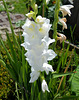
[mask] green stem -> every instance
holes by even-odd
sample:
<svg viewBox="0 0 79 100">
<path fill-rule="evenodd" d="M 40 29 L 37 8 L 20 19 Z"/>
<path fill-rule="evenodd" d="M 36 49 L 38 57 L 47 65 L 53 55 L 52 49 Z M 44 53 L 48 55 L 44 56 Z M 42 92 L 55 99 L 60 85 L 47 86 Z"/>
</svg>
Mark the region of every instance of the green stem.
<svg viewBox="0 0 79 100">
<path fill-rule="evenodd" d="M 45 16 L 46 6 L 46 0 L 43 0 L 43 5 L 42 16 L 44 17 Z"/>
<path fill-rule="evenodd" d="M 36 16 L 38 12 L 38 7 L 36 5 L 36 1 L 35 0 L 31 0 L 31 6 L 33 9 L 35 14 L 34 19 L 35 21 L 36 17 Z"/>
<path fill-rule="evenodd" d="M 17 99 L 20 100 L 18 91 L 17 82 L 15 82 L 16 91 L 17 95 Z"/>
<path fill-rule="evenodd" d="M 14 44 L 15 45 L 16 43 L 18 47 L 20 50 L 20 47 L 17 41 L 17 38 L 15 36 L 14 29 L 12 25 L 11 19 L 9 14 L 7 6 L 5 1 L 3 0 L 3 2 L 5 9 L 7 13 L 8 21 L 9 19 L 10 26 L 12 33 Z"/>
<path fill-rule="evenodd" d="M 42 82 L 45 78 L 44 77 L 44 73 L 40 73 L 40 79 Z"/>
<path fill-rule="evenodd" d="M 60 0 L 54 0 L 56 1 L 56 5 L 55 10 L 54 17 L 53 30 L 54 31 L 53 38 L 56 39 L 57 37 L 57 24 L 59 20 L 58 16 L 59 12 L 60 4 Z"/>
</svg>

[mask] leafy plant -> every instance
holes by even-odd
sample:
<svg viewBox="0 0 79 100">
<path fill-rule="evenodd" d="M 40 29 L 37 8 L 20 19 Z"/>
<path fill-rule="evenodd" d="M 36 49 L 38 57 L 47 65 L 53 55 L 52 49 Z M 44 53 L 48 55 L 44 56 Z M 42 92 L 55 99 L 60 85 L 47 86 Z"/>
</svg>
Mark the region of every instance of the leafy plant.
<svg viewBox="0 0 79 100">
<path fill-rule="evenodd" d="M 16 26 L 18 27 L 22 27 L 22 25 L 26 22 L 23 20 L 19 20 L 21 21 L 16 22 Z"/>
<path fill-rule="evenodd" d="M 4 6 L 1 4 L 0 5 L 0 12 L 5 10 Z"/>
<path fill-rule="evenodd" d="M 8 61 L 6 53 L 3 47 L 0 45 L 0 98 L 2 99 L 6 99 L 6 100 L 12 97 L 13 98 L 15 99 L 14 93 L 15 87 L 14 82 L 10 75 L 4 66 L 3 62 L 2 64 L 1 61 L 1 56 L 4 60 L 5 58 L 6 63 L 9 64 L 9 61 Z M 8 48 L 7 44 L 7 40 L 5 44 L 6 46 Z M 9 48 L 8 51 L 10 52 Z"/>
<path fill-rule="evenodd" d="M 75 72 L 71 77 L 69 81 L 71 85 L 71 91 L 75 92 L 77 97 L 78 95 L 79 97 L 79 76 L 78 78 L 79 74 L 79 66 L 77 66 L 77 69 L 76 67 Z"/>
<path fill-rule="evenodd" d="M 71 68 L 70 64 L 72 60 L 71 60 L 73 53 L 72 51 L 70 55 L 69 53 L 69 45 L 65 51 L 65 46 L 63 41 L 62 46 L 63 48 L 58 52 L 61 53 L 58 57 L 53 60 L 55 61 L 49 61 L 49 65 L 50 63 L 56 71 L 56 72 L 52 73 L 49 73 L 48 77 L 45 72 L 42 73 L 46 80 L 48 84 L 50 91 L 50 93 L 45 92 L 45 93 L 42 92 L 40 88 L 41 88 L 40 81 L 41 83 L 41 78 L 40 78 L 32 84 L 29 84 L 30 75 L 30 70 L 31 70 L 29 65 L 25 59 L 25 55 L 24 57 L 25 51 L 23 47 L 21 47 L 22 41 L 21 32 L 19 35 L 19 39 L 16 38 L 11 21 L 8 10 L 6 4 L 3 0 L 4 5 L 6 10 L 10 25 L 10 26 L 12 33 L 12 40 L 8 33 L 6 33 L 8 44 L 8 49 L 6 46 L 1 38 L 0 37 L 0 42 L 4 49 L 7 55 L 8 64 L 2 55 L 0 55 L 0 63 L 4 66 L 5 66 L 8 71 L 15 82 L 16 90 L 17 99 L 20 100 L 45 100 L 43 99 L 49 100 L 47 99 L 52 100 L 54 97 L 54 100 L 58 100 L 69 99 L 69 100 L 74 99 L 74 100 L 78 97 L 74 95 L 74 97 L 72 94 L 68 83 L 69 75 L 74 74 L 73 70 L 70 71 L 69 69 L 71 69 L 70 66 Z M 55 33 L 57 32 L 58 14 L 59 9 L 59 5 L 60 1 L 58 1 L 56 5 L 56 7 L 55 12 L 58 12 L 54 16 L 55 21 L 53 25 L 53 26 Z M 43 9 L 43 16 L 44 16 L 46 9 L 46 5 L 44 0 L 43 3 L 44 5 L 45 3 L 45 9 Z M 55 44 L 54 46 L 51 44 L 50 48 L 52 48 L 56 49 Z M 78 65 L 78 61 L 76 60 L 75 64 L 76 66 Z M 32 2 L 32 7 L 34 7 L 34 3 L 36 2 L 33 2 L 34 0 Z M 21 4 L 20 3 L 18 7 L 16 3 L 16 6 L 17 8 L 21 6 Z M 24 8 L 23 9 L 25 9 L 25 3 L 24 3 L 23 4 Z M 73 84 L 70 85 L 73 86 L 74 82 L 73 80 Z M 23 1 L 19 0 L 20 2 L 24 2 Z M 75 80 L 77 78 L 72 78 Z M 20 23 L 19 21 L 19 25 L 21 25 Z M 74 59 L 76 59 L 75 56 Z M 55 18 L 56 15 L 56 20 Z M 22 11 L 22 9 L 20 10 Z M 35 8 L 34 10 L 36 10 Z M 61 81 L 60 79 L 61 77 Z M 24 1 L 25 2 L 25 0 Z"/>
</svg>

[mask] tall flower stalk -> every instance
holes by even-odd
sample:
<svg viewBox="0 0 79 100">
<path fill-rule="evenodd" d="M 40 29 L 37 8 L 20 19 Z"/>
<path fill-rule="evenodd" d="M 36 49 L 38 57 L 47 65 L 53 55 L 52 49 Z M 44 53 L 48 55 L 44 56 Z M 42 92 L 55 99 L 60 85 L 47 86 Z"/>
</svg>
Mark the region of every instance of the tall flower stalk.
<svg viewBox="0 0 79 100">
<path fill-rule="evenodd" d="M 60 0 L 55 0 L 56 2 L 55 10 L 54 15 L 54 16 L 53 29 L 54 32 L 53 37 L 54 38 L 56 39 L 57 35 L 57 24 L 59 20 L 58 13 L 59 15 L 60 4 Z"/>
<path fill-rule="evenodd" d="M 26 50 L 28 51 L 25 53 L 26 59 L 31 67 L 31 71 L 30 76 L 31 77 L 29 83 L 32 83 L 37 80 L 40 75 L 40 71 L 41 72 L 45 71 L 48 76 L 50 70 L 52 72 L 54 71 L 51 65 L 47 63 L 49 62 L 47 61 L 53 60 L 51 59 L 55 58 L 56 54 L 52 49 L 48 49 L 50 44 L 51 43 L 55 42 L 55 39 L 53 39 L 49 38 L 48 32 L 49 32 L 51 26 L 50 21 L 51 20 L 44 18 L 46 17 L 37 16 L 35 21 L 32 21 L 27 18 L 26 22 L 25 23 L 22 28 L 24 29 L 24 31 L 22 35 L 23 37 L 24 35 L 24 43 L 20 45 L 23 46 L 25 49 Z M 45 88 L 42 90 L 44 91 L 44 89 L 46 90 L 48 90 L 47 88 L 46 81 L 45 84 L 41 86 L 43 87 L 44 86 Z M 44 85 L 46 85 L 46 87 L 45 86 Z"/>
</svg>

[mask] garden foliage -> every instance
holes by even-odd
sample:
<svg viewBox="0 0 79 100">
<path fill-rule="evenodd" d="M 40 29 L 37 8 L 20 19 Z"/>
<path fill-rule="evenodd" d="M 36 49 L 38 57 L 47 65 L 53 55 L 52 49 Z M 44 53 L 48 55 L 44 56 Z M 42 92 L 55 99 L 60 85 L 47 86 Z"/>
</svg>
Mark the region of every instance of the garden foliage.
<svg viewBox="0 0 79 100">
<path fill-rule="evenodd" d="M 38 1 L 40 2 L 34 0 L 28 0 L 29 3 L 28 8 L 32 9 L 34 11 L 30 11 L 27 15 L 26 13 L 27 19 L 23 27 L 24 31 L 23 36 L 24 36 L 24 40 L 23 38 L 21 35 L 23 34 L 21 33 L 19 34 L 19 38 L 17 38 L 14 32 L 13 28 L 9 14 L 7 7 L 6 2 L 3 0 L 3 3 L 6 10 L 10 25 L 10 26 L 12 33 L 12 40 L 10 36 L 6 31 L 6 33 L 8 44 L 8 49 L 6 46 L 1 38 L 0 37 L 0 42 L 6 52 L 7 58 L 6 60 L 3 55 L 0 54 L 0 60 L 1 66 L 3 65 L 8 71 L 11 76 L 15 82 L 16 91 L 17 99 L 20 100 L 45 100 L 43 99 L 49 100 L 53 99 L 54 100 L 77 100 L 79 96 L 78 82 L 79 66 L 79 57 L 77 57 L 77 56 L 74 49 L 71 51 L 69 51 L 70 46 L 68 45 L 67 49 L 65 49 L 64 39 L 65 41 L 66 39 L 65 35 L 58 32 L 58 26 L 57 28 L 58 22 L 61 26 L 62 24 L 62 31 L 64 28 L 67 29 L 66 20 L 65 18 L 64 20 L 64 16 L 68 14 L 70 16 L 71 14 L 70 9 L 74 7 L 71 5 L 64 5 L 66 6 L 61 5 L 62 3 L 60 0 L 55 1 L 53 0 L 51 1 L 43 0 L 43 3 L 42 0 Z M 50 11 L 52 12 L 53 10 L 53 19 L 52 21 L 53 23 L 50 24 L 50 20 L 46 18 L 46 9 L 50 15 Z M 49 38 L 48 31 L 52 29 L 53 29 L 54 33 L 53 32 L 52 36 L 54 39 Z M 62 49 L 59 49 L 58 45 L 57 47 L 56 45 L 58 39 L 62 45 Z M 62 16 L 60 19 L 59 16 L 58 18 L 60 10 Z M 53 4 L 54 8 L 53 7 L 50 7 L 48 6 L 52 4 Z M 37 14 L 41 14 L 42 15 L 37 17 Z M 50 18 L 52 19 L 52 16 L 48 16 Z M 51 43 L 55 41 L 57 41 L 53 44 Z M 41 4 L 39 6 L 37 4 Z M 52 8 L 54 9 L 52 10 L 51 10 Z M 42 13 L 41 13 L 41 9 L 42 11 Z M 58 34 L 59 36 L 59 37 L 57 36 Z M 42 48 L 39 47 L 42 46 Z M 50 50 L 50 51 L 47 50 L 51 49 Z M 54 48 L 55 52 L 53 50 Z M 8 63 L 6 61 L 7 59 Z M 52 24 L 52 28 L 51 25 L 51 24 Z M 40 44 L 43 43 L 45 44 Z M 41 57 L 39 56 L 42 55 Z M 26 60 L 25 58 L 26 55 Z M 30 79 L 30 84 L 29 82 Z M 40 7 L 42 7 L 42 9 L 41 8 Z M 50 43 L 50 47 L 49 45 Z M 10 53 L 9 51 L 10 49 Z M 42 61 L 42 65 L 41 63 Z M 41 64 L 41 68 L 40 66 Z M 74 66 L 75 64 L 75 68 Z M 71 75 L 71 79 L 70 77 Z M 31 76 L 31 80 L 30 78 Z M 42 85 L 41 83 L 42 81 Z M 42 91 L 41 89 L 42 87 Z"/>
</svg>

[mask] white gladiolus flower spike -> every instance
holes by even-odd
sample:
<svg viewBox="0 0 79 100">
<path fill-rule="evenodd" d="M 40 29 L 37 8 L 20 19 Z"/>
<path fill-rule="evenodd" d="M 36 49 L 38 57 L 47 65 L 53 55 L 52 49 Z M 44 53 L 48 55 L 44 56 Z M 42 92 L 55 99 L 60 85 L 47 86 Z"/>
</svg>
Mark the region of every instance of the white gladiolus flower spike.
<svg viewBox="0 0 79 100">
<path fill-rule="evenodd" d="M 50 92 L 48 88 L 47 84 L 45 80 L 43 80 L 42 83 L 42 90 L 45 94 L 45 90 L 46 91 Z"/>
<path fill-rule="evenodd" d="M 56 53 L 51 49 L 49 49 L 49 45 L 54 42 L 55 42 L 55 39 L 53 39 L 49 38 L 49 31 L 51 27 L 50 20 L 44 17 L 38 16 L 37 16 L 35 20 L 36 21 L 31 21 L 31 20 L 27 18 L 26 22 L 25 23 L 22 27 L 24 30 L 23 34 L 22 35 L 24 38 L 24 43 L 21 44 L 21 46 L 23 46 L 27 52 L 25 54 L 26 59 L 31 67 L 30 79 L 29 83 L 32 83 L 37 80 L 40 75 L 40 71 L 41 72 L 45 71 L 47 75 L 48 73 L 49 75 L 49 71 L 52 72 L 54 71 L 51 65 L 47 63 L 49 62 L 47 61 L 49 61 L 55 58 L 56 57 Z M 48 87 L 45 81 L 45 79 L 42 83 L 42 89 L 44 93 L 45 91 L 46 89 L 49 93 Z"/>
<path fill-rule="evenodd" d="M 71 11 L 69 10 L 75 6 L 72 5 L 62 5 L 64 6 L 60 6 L 60 11 L 62 12 L 63 16 L 63 17 L 67 15 L 67 13 L 70 17 L 71 15 Z"/>
</svg>

